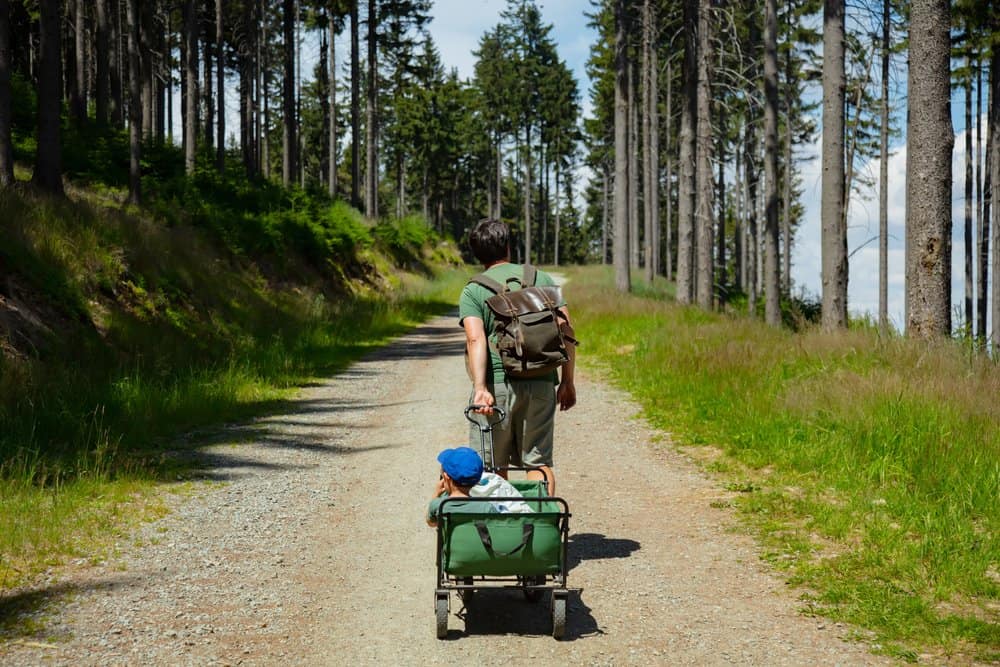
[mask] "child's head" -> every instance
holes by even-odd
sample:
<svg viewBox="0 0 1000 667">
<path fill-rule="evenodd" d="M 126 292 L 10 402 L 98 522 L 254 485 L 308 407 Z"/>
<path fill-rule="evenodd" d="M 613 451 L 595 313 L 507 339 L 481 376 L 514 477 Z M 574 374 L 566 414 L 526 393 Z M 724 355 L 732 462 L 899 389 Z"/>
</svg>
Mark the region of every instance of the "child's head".
<svg viewBox="0 0 1000 667">
<path fill-rule="evenodd" d="M 468 447 L 463 446 L 445 450 L 439 453 L 437 458 L 441 465 L 442 473 L 458 487 L 466 491 L 480 481 L 484 468 L 482 459 L 476 451 Z"/>
</svg>

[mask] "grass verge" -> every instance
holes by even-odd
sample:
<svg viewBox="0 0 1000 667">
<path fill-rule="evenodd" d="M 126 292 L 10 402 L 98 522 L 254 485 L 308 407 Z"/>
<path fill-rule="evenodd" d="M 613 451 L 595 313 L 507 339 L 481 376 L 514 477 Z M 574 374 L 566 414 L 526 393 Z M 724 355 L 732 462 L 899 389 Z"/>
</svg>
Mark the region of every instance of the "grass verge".
<svg viewBox="0 0 1000 667">
<path fill-rule="evenodd" d="M 458 255 L 417 220 L 384 221 L 371 228 L 355 225 L 367 238 L 353 247 L 330 245 L 325 254 L 308 257 L 310 245 L 295 246 L 287 229 L 276 236 L 285 250 L 252 255 L 200 226 L 122 210 L 109 195 L 71 187 L 69 199 L 50 198 L 15 189 L 0 193 L 0 273 L 6 280 L 0 287 L 0 594 L 33 581 L 48 567 L 100 554 L 136 521 L 162 513 L 164 507 L 148 493 L 156 484 L 184 479 L 184 470 L 164 451 L 177 447 L 174 436 L 196 427 L 237 420 L 279 409 L 297 386 L 313 377 L 329 375 L 419 322 L 454 306 L 466 272 L 446 268 Z M 348 222 L 318 225 L 319 230 L 348 228 Z M 346 265 L 361 275 L 354 277 L 342 271 Z"/>
<path fill-rule="evenodd" d="M 765 557 L 800 589 L 806 611 L 870 629 L 883 652 L 914 661 L 923 653 L 988 661 L 1000 660 L 1000 403 L 1000 368 L 953 342 L 927 345 L 863 329 L 829 334 L 808 328 L 800 333 L 771 329 L 760 322 L 681 307 L 666 298 L 664 286 L 642 287 L 641 294 L 624 296 L 614 290 L 612 276 L 604 266 L 566 271 L 571 281 L 567 291 L 578 332 L 585 345 L 580 359 L 598 365 L 639 401 L 652 425 L 670 432 L 681 446 L 719 449 L 709 467 L 722 475 L 728 488 L 739 492 L 736 504 L 761 541 Z"/>
</svg>

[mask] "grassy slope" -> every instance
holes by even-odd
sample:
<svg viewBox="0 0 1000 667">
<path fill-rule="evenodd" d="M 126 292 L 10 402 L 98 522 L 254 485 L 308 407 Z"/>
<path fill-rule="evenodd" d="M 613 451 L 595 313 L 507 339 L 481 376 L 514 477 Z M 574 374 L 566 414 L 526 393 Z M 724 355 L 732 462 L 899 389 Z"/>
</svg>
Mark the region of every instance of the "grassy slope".
<svg viewBox="0 0 1000 667">
<path fill-rule="evenodd" d="M 420 320 L 452 306 L 462 283 L 462 273 L 446 269 L 460 261 L 452 245 L 435 239 L 417 219 L 367 226 L 354 211 L 316 196 L 204 173 L 192 181 L 177 177 L 149 182 L 150 204 L 143 212 L 122 210 L 120 189 L 112 183 L 70 188 L 69 199 L 53 199 L 22 190 L 0 193 L 0 300 L 0 534 L 0 592 L 30 580 L 47 567 L 74 557 L 94 557 L 137 517 L 156 515 L 161 509 L 149 492 L 158 482 L 183 480 L 184 470 L 163 451 L 178 446 L 172 437 L 192 428 L 275 410 L 305 378 L 331 373 Z"/>
<path fill-rule="evenodd" d="M 1000 510 L 1000 372 L 993 363 L 953 343 L 929 346 L 862 330 L 836 333 L 776 331 L 756 321 L 682 308 L 663 297 L 667 286 L 641 289 L 646 297 L 618 295 L 609 272 L 596 268 L 570 271 L 569 297 L 583 345 L 581 358 L 599 365 L 643 404 L 646 416 L 722 474 L 741 511 L 765 544 L 765 556 L 799 586 L 807 611 L 852 622 L 876 632 L 888 652 L 912 659 L 922 650 L 1000 660 Z"/>
</svg>

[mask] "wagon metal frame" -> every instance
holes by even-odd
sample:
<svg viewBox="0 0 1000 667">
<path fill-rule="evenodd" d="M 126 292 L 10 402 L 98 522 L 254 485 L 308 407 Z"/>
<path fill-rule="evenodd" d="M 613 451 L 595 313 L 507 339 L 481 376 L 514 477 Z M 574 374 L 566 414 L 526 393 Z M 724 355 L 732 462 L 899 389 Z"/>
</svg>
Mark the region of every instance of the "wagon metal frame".
<svg viewBox="0 0 1000 667">
<path fill-rule="evenodd" d="M 548 482 L 544 469 L 535 467 L 494 467 L 492 428 L 503 421 L 507 413 L 495 406 L 499 419 L 478 421 L 470 415 L 478 406 L 473 405 L 465 409 L 465 417 L 480 428 L 482 456 L 485 462 L 487 443 L 490 450 L 489 465 L 486 470 L 494 473 L 539 471 L 544 479 L 539 482 L 511 481 L 515 486 L 528 491 L 535 485 L 540 495 L 536 497 L 526 496 L 516 499 L 538 507 L 534 514 L 488 514 L 486 503 L 497 502 L 495 497 L 444 498 L 437 511 L 437 543 L 435 604 L 436 636 L 440 639 L 446 637 L 451 592 L 456 591 L 465 602 L 477 591 L 496 589 L 520 589 L 528 601 L 537 602 L 549 591 L 553 638 L 560 639 L 564 636 L 569 590 L 567 586 L 567 555 L 570 511 L 564 498 L 547 496 Z M 489 567 L 484 563 L 483 570 L 500 569 L 504 574 L 475 573 L 475 563 L 466 566 L 461 574 L 448 573 L 444 560 L 447 536 L 453 535 L 451 522 L 474 523 L 485 551 L 490 554 Z M 558 547 L 554 561 L 546 561 L 546 572 L 516 572 L 517 554 L 531 545 L 536 525 L 544 525 L 551 532 L 554 527 L 558 532 Z M 508 524 L 521 522 L 523 532 L 520 544 L 504 552 L 494 551 L 489 530 L 492 521 L 501 520 Z M 449 502 L 484 503 L 484 513 L 450 513 L 443 511 Z M 507 558 L 511 559 L 511 568 L 503 568 Z M 553 504 L 559 511 L 550 511 Z M 550 507 L 542 512 L 546 503 Z"/>
</svg>

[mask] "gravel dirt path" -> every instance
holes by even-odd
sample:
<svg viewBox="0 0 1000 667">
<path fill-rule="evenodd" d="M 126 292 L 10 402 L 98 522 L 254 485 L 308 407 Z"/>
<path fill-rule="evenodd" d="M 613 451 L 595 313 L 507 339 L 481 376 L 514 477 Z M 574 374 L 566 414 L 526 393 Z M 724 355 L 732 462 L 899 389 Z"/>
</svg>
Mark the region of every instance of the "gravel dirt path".
<svg viewBox="0 0 1000 667">
<path fill-rule="evenodd" d="M 462 356 L 463 340 L 454 315 L 432 321 L 334 377 L 305 388 L 286 412 L 230 428 L 199 451 L 203 474 L 195 494 L 175 498 L 173 511 L 118 546 L 118 555 L 99 565 L 65 569 L 21 596 L 50 599 L 45 636 L 0 645 L 0 664 L 129 665 L 243 664 L 334 665 L 650 665 L 853 665 L 885 663 L 864 645 L 843 640 L 850 628 L 799 614 L 796 596 L 760 562 L 752 540 L 733 531 L 732 511 L 711 506 L 729 495 L 643 423 L 627 397 L 584 370 L 578 373 L 579 406 L 557 417 L 556 458 L 559 492 L 571 506 L 570 597 L 566 639 L 551 639 L 547 603 L 529 604 L 516 590 L 482 593 L 466 614 L 454 595 L 447 640 L 434 639 L 435 534 L 422 519 L 437 469 L 436 452 L 464 441 L 467 426 L 461 412 L 468 394 Z"/>
</svg>

